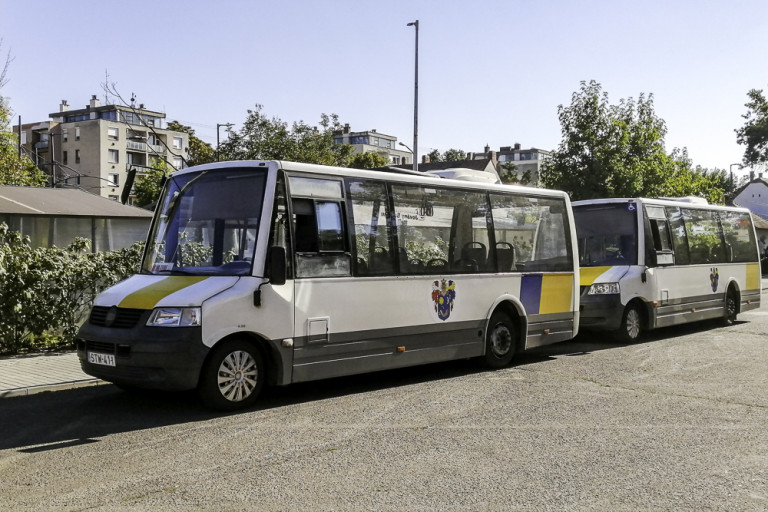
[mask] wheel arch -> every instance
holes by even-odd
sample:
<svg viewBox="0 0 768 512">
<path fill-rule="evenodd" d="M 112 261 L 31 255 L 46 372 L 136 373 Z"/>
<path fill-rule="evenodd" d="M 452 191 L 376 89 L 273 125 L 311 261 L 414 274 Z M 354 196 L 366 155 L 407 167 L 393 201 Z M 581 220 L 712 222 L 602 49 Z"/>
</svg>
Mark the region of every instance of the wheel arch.
<svg viewBox="0 0 768 512">
<path fill-rule="evenodd" d="M 202 369 L 207 365 L 215 350 L 223 344 L 235 340 L 242 340 L 247 342 L 258 350 L 264 362 L 266 371 L 265 380 L 265 384 L 272 386 L 277 384 L 282 381 L 283 367 L 282 356 L 278 350 L 262 336 L 256 333 L 245 331 L 231 333 L 218 340 L 210 349 L 199 371 L 198 382 L 202 377 Z"/>
<path fill-rule="evenodd" d="M 725 288 L 725 291 L 723 297 L 724 302 L 726 301 L 728 296 L 731 292 L 735 294 L 735 298 L 736 314 L 741 313 L 741 289 L 738 282 L 735 278 L 731 278 Z"/>
<path fill-rule="evenodd" d="M 516 334 L 515 347 L 518 352 L 525 349 L 525 341 L 527 337 L 527 332 L 528 324 L 524 306 L 518 299 L 511 295 L 507 295 L 498 298 L 489 310 L 487 316 L 485 323 L 485 333 L 487 334 L 490 324 L 491 317 L 497 312 L 503 312 L 509 317 L 513 324 Z"/>
</svg>

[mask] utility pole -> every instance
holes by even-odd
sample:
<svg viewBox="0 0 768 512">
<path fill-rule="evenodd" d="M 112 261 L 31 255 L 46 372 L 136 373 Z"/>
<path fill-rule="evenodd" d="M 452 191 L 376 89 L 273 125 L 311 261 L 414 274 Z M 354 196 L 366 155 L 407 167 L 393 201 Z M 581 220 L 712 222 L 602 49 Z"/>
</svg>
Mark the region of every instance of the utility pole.
<svg viewBox="0 0 768 512">
<path fill-rule="evenodd" d="M 414 93 L 414 124 L 413 131 L 414 129 L 413 138 L 413 170 L 418 172 L 418 68 L 419 70 L 418 61 L 419 24 L 419 20 L 408 23 L 407 26 L 415 26 L 415 70 Z"/>
</svg>

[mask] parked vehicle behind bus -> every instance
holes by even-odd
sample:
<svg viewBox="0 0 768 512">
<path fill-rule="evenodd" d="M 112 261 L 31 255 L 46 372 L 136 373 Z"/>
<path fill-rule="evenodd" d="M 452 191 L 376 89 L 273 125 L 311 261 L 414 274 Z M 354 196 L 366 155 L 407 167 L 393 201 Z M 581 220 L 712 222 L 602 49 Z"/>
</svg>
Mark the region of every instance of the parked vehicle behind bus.
<svg viewBox="0 0 768 512">
<path fill-rule="evenodd" d="M 573 202 L 577 233 L 579 261 L 581 268 L 581 326 L 585 329 L 612 330 L 628 342 L 637 339 L 643 330 L 719 317 L 727 324 L 734 323 L 738 313 L 759 307 L 761 298 L 761 272 L 755 233 L 749 210 L 690 202 L 636 198 L 632 199 L 605 199 Z"/>
<path fill-rule="evenodd" d="M 573 217 L 568 196 L 562 192 L 446 179 L 426 174 L 399 174 L 274 161 L 213 163 L 179 171 L 169 177 L 153 220 L 140 273 L 100 294 L 78 336 L 78 352 L 84 372 L 122 386 L 180 390 L 197 388 L 205 404 L 226 410 L 252 404 L 264 384 L 278 385 L 427 363 L 477 357 L 494 369 L 508 365 L 519 350 L 573 338 L 578 328 L 578 274 Z"/>
</svg>

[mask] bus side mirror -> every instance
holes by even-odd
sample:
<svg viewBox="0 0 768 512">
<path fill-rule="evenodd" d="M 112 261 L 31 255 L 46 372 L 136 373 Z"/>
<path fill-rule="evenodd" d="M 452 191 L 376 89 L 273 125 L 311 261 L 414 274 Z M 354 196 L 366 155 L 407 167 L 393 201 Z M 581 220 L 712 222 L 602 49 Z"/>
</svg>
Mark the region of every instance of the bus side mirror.
<svg viewBox="0 0 768 512">
<path fill-rule="evenodd" d="M 270 275 L 269 276 L 271 285 L 282 285 L 286 283 L 287 277 L 287 261 L 285 248 L 280 246 L 273 246 L 269 248 L 268 258 Z"/>
</svg>

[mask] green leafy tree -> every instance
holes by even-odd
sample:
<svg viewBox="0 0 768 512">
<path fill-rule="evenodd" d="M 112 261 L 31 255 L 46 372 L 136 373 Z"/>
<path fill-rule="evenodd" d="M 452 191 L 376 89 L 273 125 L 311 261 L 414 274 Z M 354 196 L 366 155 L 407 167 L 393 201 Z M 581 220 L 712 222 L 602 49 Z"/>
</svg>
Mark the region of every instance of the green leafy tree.
<svg viewBox="0 0 768 512">
<path fill-rule="evenodd" d="M 187 133 L 189 138 L 189 150 L 186 159 L 188 165 L 191 166 L 208 163 L 216 161 L 216 153 L 214 148 L 209 144 L 199 139 L 195 134 L 195 130 L 188 126 L 182 124 L 177 121 L 172 121 L 167 124 L 167 129 L 185 133 Z"/>
<path fill-rule="evenodd" d="M 749 101 L 745 105 L 748 109 L 747 113 L 742 116 L 746 121 L 744 126 L 735 130 L 737 135 L 737 142 L 742 145 L 746 146 L 743 161 L 744 165 L 749 166 L 768 162 L 768 102 L 762 90 L 753 89 L 748 92 Z"/>
<path fill-rule="evenodd" d="M 163 183 L 165 179 L 172 171 L 165 160 L 157 159 L 153 159 L 150 168 L 143 169 L 143 173 L 137 177 L 136 181 L 133 188 L 136 198 L 136 204 L 144 208 L 153 209 L 156 202 L 161 192 Z"/>
<path fill-rule="evenodd" d="M 360 169 L 374 169 L 384 167 L 390 162 L 387 157 L 381 154 L 372 152 L 368 152 L 366 153 L 355 153 L 351 158 L 348 167 Z"/>
<path fill-rule="evenodd" d="M 543 164 L 540 177 L 542 186 L 564 190 L 570 194 L 573 200 L 607 197 L 668 196 L 694 195 L 701 196 L 718 196 L 711 188 L 717 180 L 710 174 L 693 171 L 686 150 L 676 150 L 667 155 L 664 145 L 666 130 L 665 122 L 656 116 L 653 105 L 653 97 L 641 94 L 638 99 L 623 99 L 616 105 L 611 105 L 600 84 L 594 81 L 581 83 L 581 89 L 573 94 L 571 106 L 558 106 L 558 113 L 563 138 L 558 148 Z M 718 202 L 722 202 L 722 190 L 720 190 Z"/>
<path fill-rule="evenodd" d="M 19 155 L 17 135 L 13 133 L 10 123 L 11 113 L 6 101 L 0 96 L 0 184 L 7 185 L 32 186 L 43 186 L 46 182 L 47 176 L 35 166 L 33 162 L 24 154 Z"/>
<path fill-rule="evenodd" d="M 286 160 L 327 165 L 348 166 L 352 158 L 353 148 L 350 144 L 335 144 L 333 138 L 333 133 L 343 129 L 336 114 L 322 114 L 319 126 L 310 126 L 302 121 L 296 122 L 289 127 L 287 123 L 276 117 L 269 118 L 263 114 L 261 105 L 256 105 L 255 109 L 249 111 L 246 119 L 240 131 L 232 131 L 227 141 L 220 145 L 221 160 Z"/>
<path fill-rule="evenodd" d="M 467 159 L 467 154 L 462 150 L 451 148 L 442 153 L 441 153 L 436 149 L 427 154 L 431 162 L 455 162 L 462 161 Z"/>
</svg>

